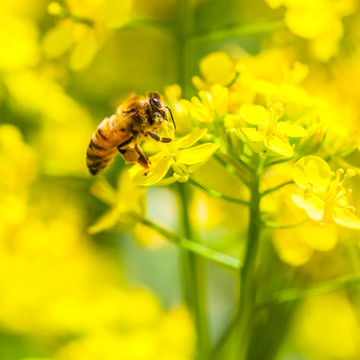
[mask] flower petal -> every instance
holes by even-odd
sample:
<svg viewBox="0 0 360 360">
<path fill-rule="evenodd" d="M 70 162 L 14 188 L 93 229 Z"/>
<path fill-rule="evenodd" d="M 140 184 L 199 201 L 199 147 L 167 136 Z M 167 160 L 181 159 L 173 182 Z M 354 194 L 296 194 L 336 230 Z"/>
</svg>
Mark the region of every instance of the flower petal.
<svg viewBox="0 0 360 360">
<path fill-rule="evenodd" d="M 218 83 L 225 85 L 234 77 L 234 64 L 230 56 L 226 52 L 220 51 L 211 53 L 204 57 L 200 62 L 200 72 L 209 84 Z"/>
<path fill-rule="evenodd" d="M 177 154 L 176 161 L 183 164 L 190 165 L 196 164 L 202 162 L 206 160 L 218 149 L 219 145 L 217 144 L 210 143 L 206 143 L 198 146 L 182 150 L 180 150 Z"/>
<path fill-rule="evenodd" d="M 324 189 L 329 185 L 331 178 L 331 171 L 329 166 L 324 160 L 319 157 L 313 156 L 305 156 L 297 161 L 294 166 L 293 171 L 293 177 L 296 184 L 303 188 L 307 188 L 309 185 L 310 181 L 315 192 Z"/>
<path fill-rule="evenodd" d="M 259 105 L 242 105 L 240 109 L 240 114 L 244 119 L 247 123 L 255 125 L 262 124 L 264 125 L 268 123 L 269 119 L 269 114 L 268 110 L 264 107 Z"/>
<path fill-rule="evenodd" d="M 279 133 L 284 133 L 288 136 L 294 138 L 301 138 L 307 136 L 308 132 L 302 127 L 298 125 L 290 124 L 283 121 L 279 122 L 276 127 L 276 132 Z"/>
<path fill-rule="evenodd" d="M 257 129 L 253 128 L 248 128 L 245 127 L 241 128 L 241 130 L 248 139 L 253 142 L 260 142 L 264 140 L 264 133 L 258 131 Z"/>
<path fill-rule="evenodd" d="M 334 17 L 334 10 L 324 2 L 321 1 L 317 2 L 314 1 L 310 6 L 297 6 L 290 8 L 286 11 L 284 20 L 290 31 L 296 35 L 308 39 L 314 39 L 319 37 L 329 29 L 329 26 L 335 33 L 339 25 L 342 29 L 340 18 Z"/>
<path fill-rule="evenodd" d="M 335 207 L 334 210 L 334 216 L 333 214 L 334 219 L 337 224 L 347 228 L 360 230 L 360 219 L 350 210 L 346 208 L 341 208 Z"/>
<path fill-rule="evenodd" d="M 161 158 L 150 167 L 150 169 L 143 169 L 138 172 L 134 175 L 132 179 L 132 183 L 139 186 L 147 186 L 152 185 L 162 180 L 167 173 L 171 165 L 171 159 L 167 156 Z"/>
<path fill-rule="evenodd" d="M 176 182 L 176 179 L 172 176 L 165 178 L 155 184 L 154 186 L 166 186 L 172 184 Z"/>
<path fill-rule="evenodd" d="M 302 196 L 294 194 L 293 196 L 292 194 L 292 199 L 296 205 L 297 205 L 306 211 L 307 215 L 313 220 L 315 221 L 319 221 L 324 217 L 325 202 L 316 196 L 308 196 L 306 199 Z"/>
<path fill-rule="evenodd" d="M 334 248 L 338 242 L 338 237 L 339 237 L 337 224 L 332 223 L 328 224 L 327 223 L 325 227 L 318 223 L 310 222 L 301 229 L 304 233 L 304 240 L 312 249 L 320 251 L 328 251 Z"/>
<path fill-rule="evenodd" d="M 119 220 L 121 216 L 121 212 L 116 208 L 111 208 L 111 209 L 100 216 L 95 222 L 95 223 L 88 227 L 88 233 L 91 234 L 95 234 L 105 230 L 108 230 L 112 228 L 116 225 Z"/>
<path fill-rule="evenodd" d="M 290 157 L 293 155 L 293 149 L 287 139 L 281 138 L 277 136 L 267 136 L 264 140 L 264 145 L 270 150 L 274 152 L 279 155 Z"/>
<path fill-rule="evenodd" d="M 187 135 L 177 140 L 176 144 L 179 149 L 184 148 L 190 147 L 203 137 L 206 134 L 207 130 L 207 129 L 203 128 L 205 129 L 198 129 Z"/>
</svg>

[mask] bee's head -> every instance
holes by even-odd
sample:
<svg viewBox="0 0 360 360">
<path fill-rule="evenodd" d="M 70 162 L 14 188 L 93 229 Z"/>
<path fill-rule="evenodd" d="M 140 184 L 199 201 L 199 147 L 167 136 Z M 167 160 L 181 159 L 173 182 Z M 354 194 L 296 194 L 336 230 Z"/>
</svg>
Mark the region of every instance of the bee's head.
<svg viewBox="0 0 360 360">
<path fill-rule="evenodd" d="M 172 122 L 173 122 L 176 128 L 175 124 L 170 108 L 163 103 L 160 98 L 160 95 L 156 92 L 152 92 L 148 94 L 150 106 L 151 106 L 153 113 L 157 113 L 161 115 L 163 119 L 169 121 L 166 109 L 168 109 L 171 115 Z"/>
<path fill-rule="evenodd" d="M 164 111 L 164 105 L 160 99 L 160 95 L 156 92 L 152 92 L 148 94 L 149 100 L 149 102 L 154 112 L 159 112 Z"/>
</svg>

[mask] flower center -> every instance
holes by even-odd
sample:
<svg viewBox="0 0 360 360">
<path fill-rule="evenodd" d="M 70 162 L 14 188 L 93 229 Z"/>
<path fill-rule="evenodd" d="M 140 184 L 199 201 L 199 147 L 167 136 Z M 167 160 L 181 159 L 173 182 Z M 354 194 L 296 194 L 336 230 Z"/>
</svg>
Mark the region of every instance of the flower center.
<svg viewBox="0 0 360 360">
<path fill-rule="evenodd" d="M 279 119 L 283 114 L 285 110 L 286 104 L 286 99 L 283 99 L 279 100 L 278 98 L 274 97 L 268 107 L 270 116 L 269 117 L 269 121 L 266 132 L 266 136 L 274 134 L 275 128 Z"/>
</svg>

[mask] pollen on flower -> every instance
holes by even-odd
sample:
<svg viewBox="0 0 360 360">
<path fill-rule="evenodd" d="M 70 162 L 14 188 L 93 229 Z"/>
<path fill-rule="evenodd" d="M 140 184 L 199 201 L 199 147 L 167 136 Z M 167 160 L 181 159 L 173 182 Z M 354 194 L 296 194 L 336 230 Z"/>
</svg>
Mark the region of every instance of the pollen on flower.
<svg viewBox="0 0 360 360">
<path fill-rule="evenodd" d="M 274 97 L 270 103 L 268 107 L 271 113 L 272 113 L 278 118 L 280 118 L 283 114 L 285 110 L 287 104 L 287 100 L 284 98 L 283 97 L 280 101 L 277 97 Z"/>
</svg>

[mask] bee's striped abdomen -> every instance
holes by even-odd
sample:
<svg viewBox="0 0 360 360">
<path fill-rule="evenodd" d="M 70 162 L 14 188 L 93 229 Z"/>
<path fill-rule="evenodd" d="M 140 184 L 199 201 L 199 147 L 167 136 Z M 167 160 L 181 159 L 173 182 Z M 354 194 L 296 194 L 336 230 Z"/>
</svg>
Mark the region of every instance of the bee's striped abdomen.
<svg viewBox="0 0 360 360">
<path fill-rule="evenodd" d="M 95 175 L 106 168 L 107 166 L 112 160 L 117 150 L 116 147 L 117 143 L 123 140 L 124 134 L 120 134 L 111 127 L 110 119 L 106 118 L 99 126 L 93 134 L 87 150 L 86 162 L 89 170 L 92 175 Z M 119 139 L 119 134 L 121 136 Z"/>
<path fill-rule="evenodd" d="M 105 148 L 97 144 L 92 139 L 87 149 L 87 156 L 86 160 L 88 168 L 91 174 L 95 175 L 106 167 L 113 158 L 116 151 L 113 147 L 109 148 Z"/>
</svg>

